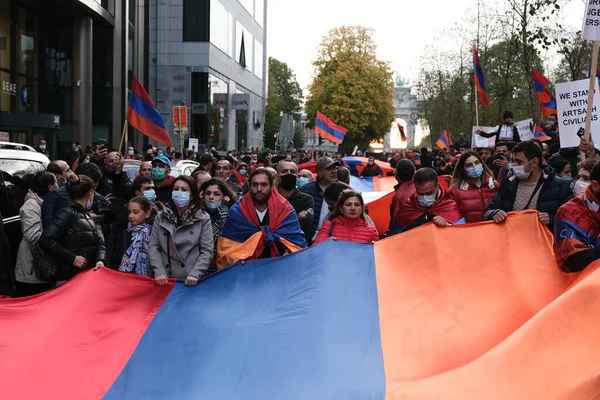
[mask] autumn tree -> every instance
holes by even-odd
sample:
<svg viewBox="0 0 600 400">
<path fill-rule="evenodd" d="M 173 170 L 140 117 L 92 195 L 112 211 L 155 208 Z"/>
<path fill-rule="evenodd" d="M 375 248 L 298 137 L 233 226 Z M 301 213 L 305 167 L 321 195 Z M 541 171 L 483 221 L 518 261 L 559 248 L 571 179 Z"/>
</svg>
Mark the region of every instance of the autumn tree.
<svg viewBox="0 0 600 400">
<path fill-rule="evenodd" d="M 270 56 L 269 61 L 268 94 L 268 103 L 266 108 L 265 123 L 265 147 L 270 148 L 275 148 L 275 134 L 280 130 L 281 113 L 291 114 L 295 116 L 295 119 L 299 119 L 303 97 L 302 90 L 298 82 L 294 73 L 285 62 L 282 62 Z"/>
<path fill-rule="evenodd" d="M 314 62 L 313 80 L 308 89 L 309 93 L 305 108 L 309 122 L 314 124 L 317 111 L 321 111 L 338 125 L 348 129 L 344 141 L 340 147 L 340 151 L 349 151 L 355 144 L 365 148 L 371 140 L 381 140 L 389 129 L 394 116 L 393 103 L 393 77 L 388 63 L 377 59 L 376 54 L 376 46 L 372 37 L 373 29 L 358 26 L 344 26 L 330 30 L 320 44 L 317 58 Z"/>
<path fill-rule="evenodd" d="M 561 45 L 558 53 L 562 56 L 554 77 L 556 82 L 566 82 L 584 79 L 589 76 L 590 65 L 592 56 L 592 42 L 581 40 L 581 32 L 575 32 L 566 37 L 560 37 Z M 563 32 L 557 32 L 558 35 Z"/>
</svg>

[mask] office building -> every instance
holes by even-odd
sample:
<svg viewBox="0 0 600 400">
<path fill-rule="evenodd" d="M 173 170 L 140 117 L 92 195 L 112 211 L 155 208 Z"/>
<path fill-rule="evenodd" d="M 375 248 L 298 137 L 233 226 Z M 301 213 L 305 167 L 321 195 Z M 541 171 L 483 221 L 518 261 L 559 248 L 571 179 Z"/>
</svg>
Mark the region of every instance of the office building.
<svg viewBox="0 0 600 400">
<path fill-rule="evenodd" d="M 38 139 L 44 137 L 55 155 L 68 148 L 74 140 L 86 145 L 103 138 L 114 145 L 118 143 L 122 131 L 126 102 L 125 91 L 134 73 L 143 77 L 144 65 L 132 60 L 146 60 L 143 52 L 144 10 L 144 0 L 0 0 L 0 128 L 2 139 L 37 145 Z M 142 47 L 134 49 L 140 42 Z"/>
<path fill-rule="evenodd" d="M 267 0 L 150 0 L 149 21 L 149 32 L 148 89 L 164 119 L 176 148 L 179 148 L 180 138 L 175 132 L 172 112 L 173 106 L 187 105 L 189 132 L 183 139 L 198 138 L 200 148 L 215 147 L 220 150 L 253 147 L 262 147 L 266 90 L 266 54 Z"/>
</svg>

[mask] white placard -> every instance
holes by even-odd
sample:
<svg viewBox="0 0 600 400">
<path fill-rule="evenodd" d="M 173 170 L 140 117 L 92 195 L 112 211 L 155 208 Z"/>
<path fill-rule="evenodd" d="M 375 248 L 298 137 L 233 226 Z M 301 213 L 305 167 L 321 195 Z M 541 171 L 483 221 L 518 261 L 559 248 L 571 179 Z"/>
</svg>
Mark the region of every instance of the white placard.
<svg viewBox="0 0 600 400">
<path fill-rule="evenodd" d="M 499 127 L 479 126 L 473 126 L 472 131 L 472 147 L 482 148 L 493 147 L 495 146 L 496 137 L 486 138 L 475 133 L 478 130 L 485 133 L 496 131 Z"/>
<path fill-rule="evenodd" d="M 579 145 L 580 139 L 577 135 L 578 130 L 585 127 L 589 81 L 588 79 L 584 79 L 576 81 L 556 84 L 556 95 L 560 136 L 560 142 L 561 148 L 570 147 L 575 147 Z M 598 105 L 600 105 L 600 96 L 595 89 L 594 100 L 594 106 L 592 111 L 591 124 L 591 132 L 596 147 L 600 146 L 600 121 L 598 113 Z"/>
<path fill-rule="evenodd" d="M 586 3 L 585 14 L 584 12 L 582 31 L 582 39 L 585 40 L 596 41 L 600 40 L 600 1 L 596 0 L 587 0 Z"/>
<path fill-rule="evenodd" d="M 533 122 L 533 118 L 523 120 L 515 123 L 515 125 L 518 129 L 520 138 L 521 141 L 525 141 L 530 140 L 534 138 L 534 133 L 532 129 L 534 129 Z"/>
<path fill-rule="evenodd" d="M 188 148 L 193 151 L 196 152 L 198 152 L 199 140 L 196 138 L 190 138 L 189 141 Z"/>
</svg>

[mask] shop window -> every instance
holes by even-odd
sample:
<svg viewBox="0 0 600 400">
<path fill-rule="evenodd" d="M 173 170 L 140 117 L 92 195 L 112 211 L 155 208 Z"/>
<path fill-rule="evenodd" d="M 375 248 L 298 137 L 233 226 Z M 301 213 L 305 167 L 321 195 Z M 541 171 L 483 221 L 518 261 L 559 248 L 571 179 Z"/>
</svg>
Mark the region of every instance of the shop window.
<svg viewBox="0 0 600 400">
<path fill-rule="evenodd" d="M 10 50 L 11 41 L 10 38 L 10 30 L 11 26 L 10 15 L 10 7 L 11 1 L 6 1 L 0 0 L 0 68 L 11 69 Z"/>
<path fill-rule="evenodd" d="M 210 4 L 210 0 L 183 0 L 183 41 L 200 42 L 205 41 L 209 41 L 209 18 L 210 12 L 209 8 Z"/>
</svg>

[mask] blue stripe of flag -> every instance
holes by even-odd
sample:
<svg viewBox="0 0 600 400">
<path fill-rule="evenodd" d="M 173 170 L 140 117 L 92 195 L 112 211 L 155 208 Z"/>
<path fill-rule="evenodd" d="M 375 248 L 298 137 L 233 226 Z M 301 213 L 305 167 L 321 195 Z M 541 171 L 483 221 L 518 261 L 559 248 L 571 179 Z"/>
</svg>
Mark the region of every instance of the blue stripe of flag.
<svg viewBox="0 0 600 400">
<path fill-rule="evenodd" d="M 130 92 L 129 105 L 132 108 L 141 116 L 156 125 L 164 129 L 166 129 L 163 118 L 162 117 L 157 109 L 143 100 L 133 92 Z"/>
<path fill-rule="evenodd" d="M 333 128 L 326 124 L 326 122 L 318 118 L 317 117 L 315 125 L 324 131 L 328 133 L 338 139 L 342 141 L 343 141 L 345 137 L 344 133 L 334 128 Z"/>
<path fill-rule="evenodd" d="M 374 250 L 372 245 L 331 240 L 307 250 L 276 259 L 250 261 L 224 270 L 199 283 L 197 287 L 184 287 L 182 282 L 177 284 L 151 323 L 126 366 L 106 395 L 108 399 L 384 399 L 386 384 L 380 334 Z"/>
</svg>

